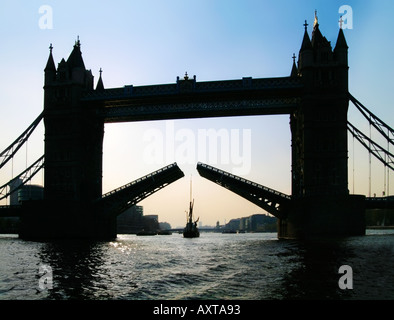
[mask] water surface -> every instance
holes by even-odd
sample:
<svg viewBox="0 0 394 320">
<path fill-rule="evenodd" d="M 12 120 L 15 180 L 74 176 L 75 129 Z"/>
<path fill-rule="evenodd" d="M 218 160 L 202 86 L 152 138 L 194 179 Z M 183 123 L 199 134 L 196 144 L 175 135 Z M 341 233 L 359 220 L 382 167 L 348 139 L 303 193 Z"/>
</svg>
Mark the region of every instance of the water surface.
<svg viewBox="0 0 394 320">
<path fill-rule="evenodd" d="M 20 240 L 16 235 L 0 235 L 0 300 L 20 299 L 24 300 L 39 299 L 124 299 L 128 300 L 229 299 L 254 300 L 279 299 L 394 299 L 394 230 L 368 230 L 367 236 L 313 241 L 290 241 L 278 240 L 276 233 L 253 233 L 237 234 L 201 233 L 200 238 L 184 239 L 181 234 L 139 237 L 134 235 L 119 235 L 116 241 L 106 242 L 72 241 L 36 242 Z M 350 265 L 353 271 L 353 289 L 341 290 L 337 283 L 341 276 L 338 272 L 340 265 Z M 52 273 L 52 283 L 43 282 L 43 277 L 50 275 L 42 273 L 42 266 L 49 266 Z"/>
</svg>

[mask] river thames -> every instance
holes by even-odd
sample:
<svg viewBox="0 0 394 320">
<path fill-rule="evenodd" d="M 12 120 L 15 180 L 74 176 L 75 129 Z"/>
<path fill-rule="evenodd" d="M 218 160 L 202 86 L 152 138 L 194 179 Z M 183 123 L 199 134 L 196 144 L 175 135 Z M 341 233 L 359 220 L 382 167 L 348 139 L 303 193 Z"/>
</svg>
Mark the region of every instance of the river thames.
<svg viewBox="0 0 394 320">
<path fill-rule="evenodd" d="M 56 241 L 52 242 L 34 242 L 21 240 L 15 235 L 0 235 L 0 300 L 197 300 L 269 300 L 308 299 L 331 300 L 385 300 L 394 299 L 394 230 L 367 230 L 366 236 L 309 241 L 278 240 L 276 233 L 253 233 L 237 234 L 201 233 L 200 238 L 184 239 L 181 234 L 147 236 L 121 235 L 113 242 Z M 343 264 L 352 269 L 352 288 L 340 289 L 339 282 L 344 273 L 338 273 Z"/>
</svg>

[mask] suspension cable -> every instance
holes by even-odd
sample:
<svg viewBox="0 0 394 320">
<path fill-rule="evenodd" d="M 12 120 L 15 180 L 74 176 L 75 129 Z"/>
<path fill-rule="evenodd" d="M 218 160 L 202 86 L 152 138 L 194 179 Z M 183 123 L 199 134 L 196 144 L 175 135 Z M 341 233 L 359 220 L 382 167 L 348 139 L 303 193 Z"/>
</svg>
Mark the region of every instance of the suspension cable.
<svg viewBox="0 0 394 320">
<path fill-rule="evenodd" d="M 352 164 L 353 170 L 353 194 L 355 194 L 355 139 L 354 134 L 352 138 L 353 143 L 352 147 L 353 151 L 352 150 L 353 156 L 353 166 Z"/>
<path fill-rule="evenodd" d="M 7 197 L 19 189 L 34 177 L 35 174 L 43 168 L 44 168 L 44 156 L 42 156 L 37 160 L 28 168 L 7 183 L 2 186 L 0 186 L 0 200 L 1 200 Z M 11 190 L 11 187 L 7 193 L 7 187 L 9 187 L 16 184 L 14 184 L 18 179 L 22 180 L 21 184 L 20 184 Z"/>
<path fill-rule="evenodd" d="M 372 164 L 372 155 L 370 150 L 369 155 L 369 197 L 371 197 L 371 174 L 372 168 L 371 170 Z M 369 149 L 371 149 L 372 134 L 371 127 L 371 122 L 369 122 Z"/>
<path fill-rule="evenodd" d="M 42 112 L 25 131 L 10 145 L 2 152 L 0 154 L 0 168 L 2 168 L 17 152 L 28 139 L 32 133 L 38 125 L 43 117 L 44 112 Z"/>
<path fill-rule="evenodd" d="M 357 140 L 370 152 L 380 161 L 384 164 L 385 164 L 392 170 L 394 170 L 394 154 L 391 153 L 386 150 L 378 144 L 376 143 L 350 123 L 351 122 L 347 122 L 348 126 L 348 129 Z M 387 160 L 386 162 L 382 156 L 382 152 L 383 153 L 387 154 Z"/>
<path fill-rule="evenodd" d="M 354 97 L 349 93 L 349 99 L 359 111 L 367 120 L 369 123 L 369 138 L 362 134 L 356 129 L 358 131 L 351 131 L 354 137 L 362 143 L 364 147 L 366 147 L 369 152 L 369 196 L 371 196 L 371 181 L 372 177 L 371 168 L 371 153 L 377 158 L 384 164 L 384 188 L 383 195 L 390 196 L 390 169 L 393 170 L 394 163 L 393 156 L 390 152 L 390 144 L 394 145 L 394 129 L 392 128 L 369 110 L 363 105 Z M 372 125 L 387 141 L 387 148 L 386 150 L 378 145 L 372 141 L 371 130 Z M 384 157 L 381 156 L 382 151 L 384 153 Z M 364 143 L 368 141 L 367 145 Z"/>
<path fill-rule="evenodd" d="M 373 125 L 383 137 L 387 140 L 389 144 L 393 144 L 394 146 L 394 129 L 392 128 L 379 118 L 370 111 L 349 93 L 349 97 L 350 101 L 352 101 L 354 105 L 360 112 L 369 122 L 369 123 Z M 387 135 L 386 133 L 384 129 L 387 129 Z"/>
<path fill-rule="evenodd" d="M 387 196 L 390 196 L 390 181 L 389 179 L 390 175 L 390 171 L 388 166 L 387 168 Z M 388 143 L 387 151 L 390 152 L 389 144 L 389 140 Z"/>
</svg>

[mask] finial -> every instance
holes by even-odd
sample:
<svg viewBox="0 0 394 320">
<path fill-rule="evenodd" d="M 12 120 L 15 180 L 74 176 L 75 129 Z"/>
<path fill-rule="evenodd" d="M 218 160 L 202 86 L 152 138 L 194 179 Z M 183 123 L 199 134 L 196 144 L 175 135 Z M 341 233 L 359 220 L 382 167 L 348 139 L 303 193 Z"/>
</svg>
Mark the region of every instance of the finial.
<svg viewBox="0 0 394 320">
<path fill-rule="evenodd" d="M 295 62 L 296 56 L 294 52 L 292 57 L 293 59 L 294 64 Z"/>
<path fill-rule="evenodd" d="M 340 28 L 341 30 L 343 25 L 344 20 L 343 19 L 341 14 L 339 22 Z"/>
<path fill-rule="evenodd" d="M 318 26 L 318 19 L 317 14 L 317 10 L 315 10 L 315 15 L 314 24 L 314 28 L 317 24 Z"/>
<path fill-rule="evenodd" d="M 189 78 L 187 72 L 185 72 L 184 80 L 188 80 Z"/>
<path fill-rule="evenodd" d="M 102 68 L 100 68 L 99 73 L 100 73 L 100 77 L 101 77 L 103 70 L 102 72 Z"/>
<path fill-rule="evenodd" d="M 305 27 L 305 31 L 307 31 L 307 28 L 308 24 L 306 19 L 305 22 L 303 26 Z"/>
<path fill-rule="evenodd" d="M 53 49 L 52 43 L 50 43 L 49 50 L 50 48 L 50 53 L 52 53 L 52 49 Z"/>
<path fill-rule="evenodd" d="M 80 47 L 80 43 L 79 34 L 77 37 L 77 41 L 75 43 L 76 46 Z"/>
</svg>

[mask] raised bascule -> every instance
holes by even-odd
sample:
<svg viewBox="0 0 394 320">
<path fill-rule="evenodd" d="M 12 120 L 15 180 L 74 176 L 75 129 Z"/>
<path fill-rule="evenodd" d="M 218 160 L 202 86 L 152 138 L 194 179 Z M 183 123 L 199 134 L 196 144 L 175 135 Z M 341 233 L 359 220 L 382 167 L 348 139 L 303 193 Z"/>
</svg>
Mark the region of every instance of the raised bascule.
<svg viewBox="0 0 394 320">
<path fill-rule="evenodd" d="M 119 88 L 104 88 L 101 72 L 96 87 L 91 71 L 86 69 L 82 57 L 80 40 L 76 42 L 68 60 L 62 59 L 56 68 L 52 53 L 52 45 L 45 70 L 44 101 L 44 110 L 38 121 L 43 118 L 45 126 L 45 155 L 40 166 L 45 168 L 44 201 L 27 201 L 17 208 L 4 208 L 4 212 L 10 212 L 21 217 L 20 237 L 26 239 L 57 238 L 78 238 L 111 239 L 116 237 L 116 215 L 169 184 L 184 176 L 176 162 L 102 196 L 102 163 L 104 128 L 105 123 L 174 119 L 258 115 L 288 114 L 290 119 L 292 166 L 292 190 L 290 196 L 201 163 L 196 166 L 202 176 L 230 190 L 261 207 L 278 218 L 278 238 L 304 238 L 324 236 L 345 236 L 365 234 L 364 212 L 366 207 L 380 206 L 388 201 L 373 201 L 361 195 L 350 195 L 348 188 L 348 130 L 355 134 L 354 128 L 349 128 L 348 115 L 349 99 L 355 99 L 348 93 L 348 48 L 343 31 L 340 27 L 335 48 L 321 33 L 316 19 L 310 39 L 306 24 L 297 64 L 294 57 L 290 76 L 258 79 L 247 77 L 235 80 L 200 82 L 194 77 L 177 78 L 175 83 L 157 85 L 137 86 L 129 85 Z M 387 151 L 387 156 L 383 162 L 393 170 L 393 155 Z M 18 145 L 24 141 L 29 131 L 16 140 Z M 14 152 L 10 147 L 6 154 Z M 393 143 L 389 132 L 388 140 Z"/>
</svg>

